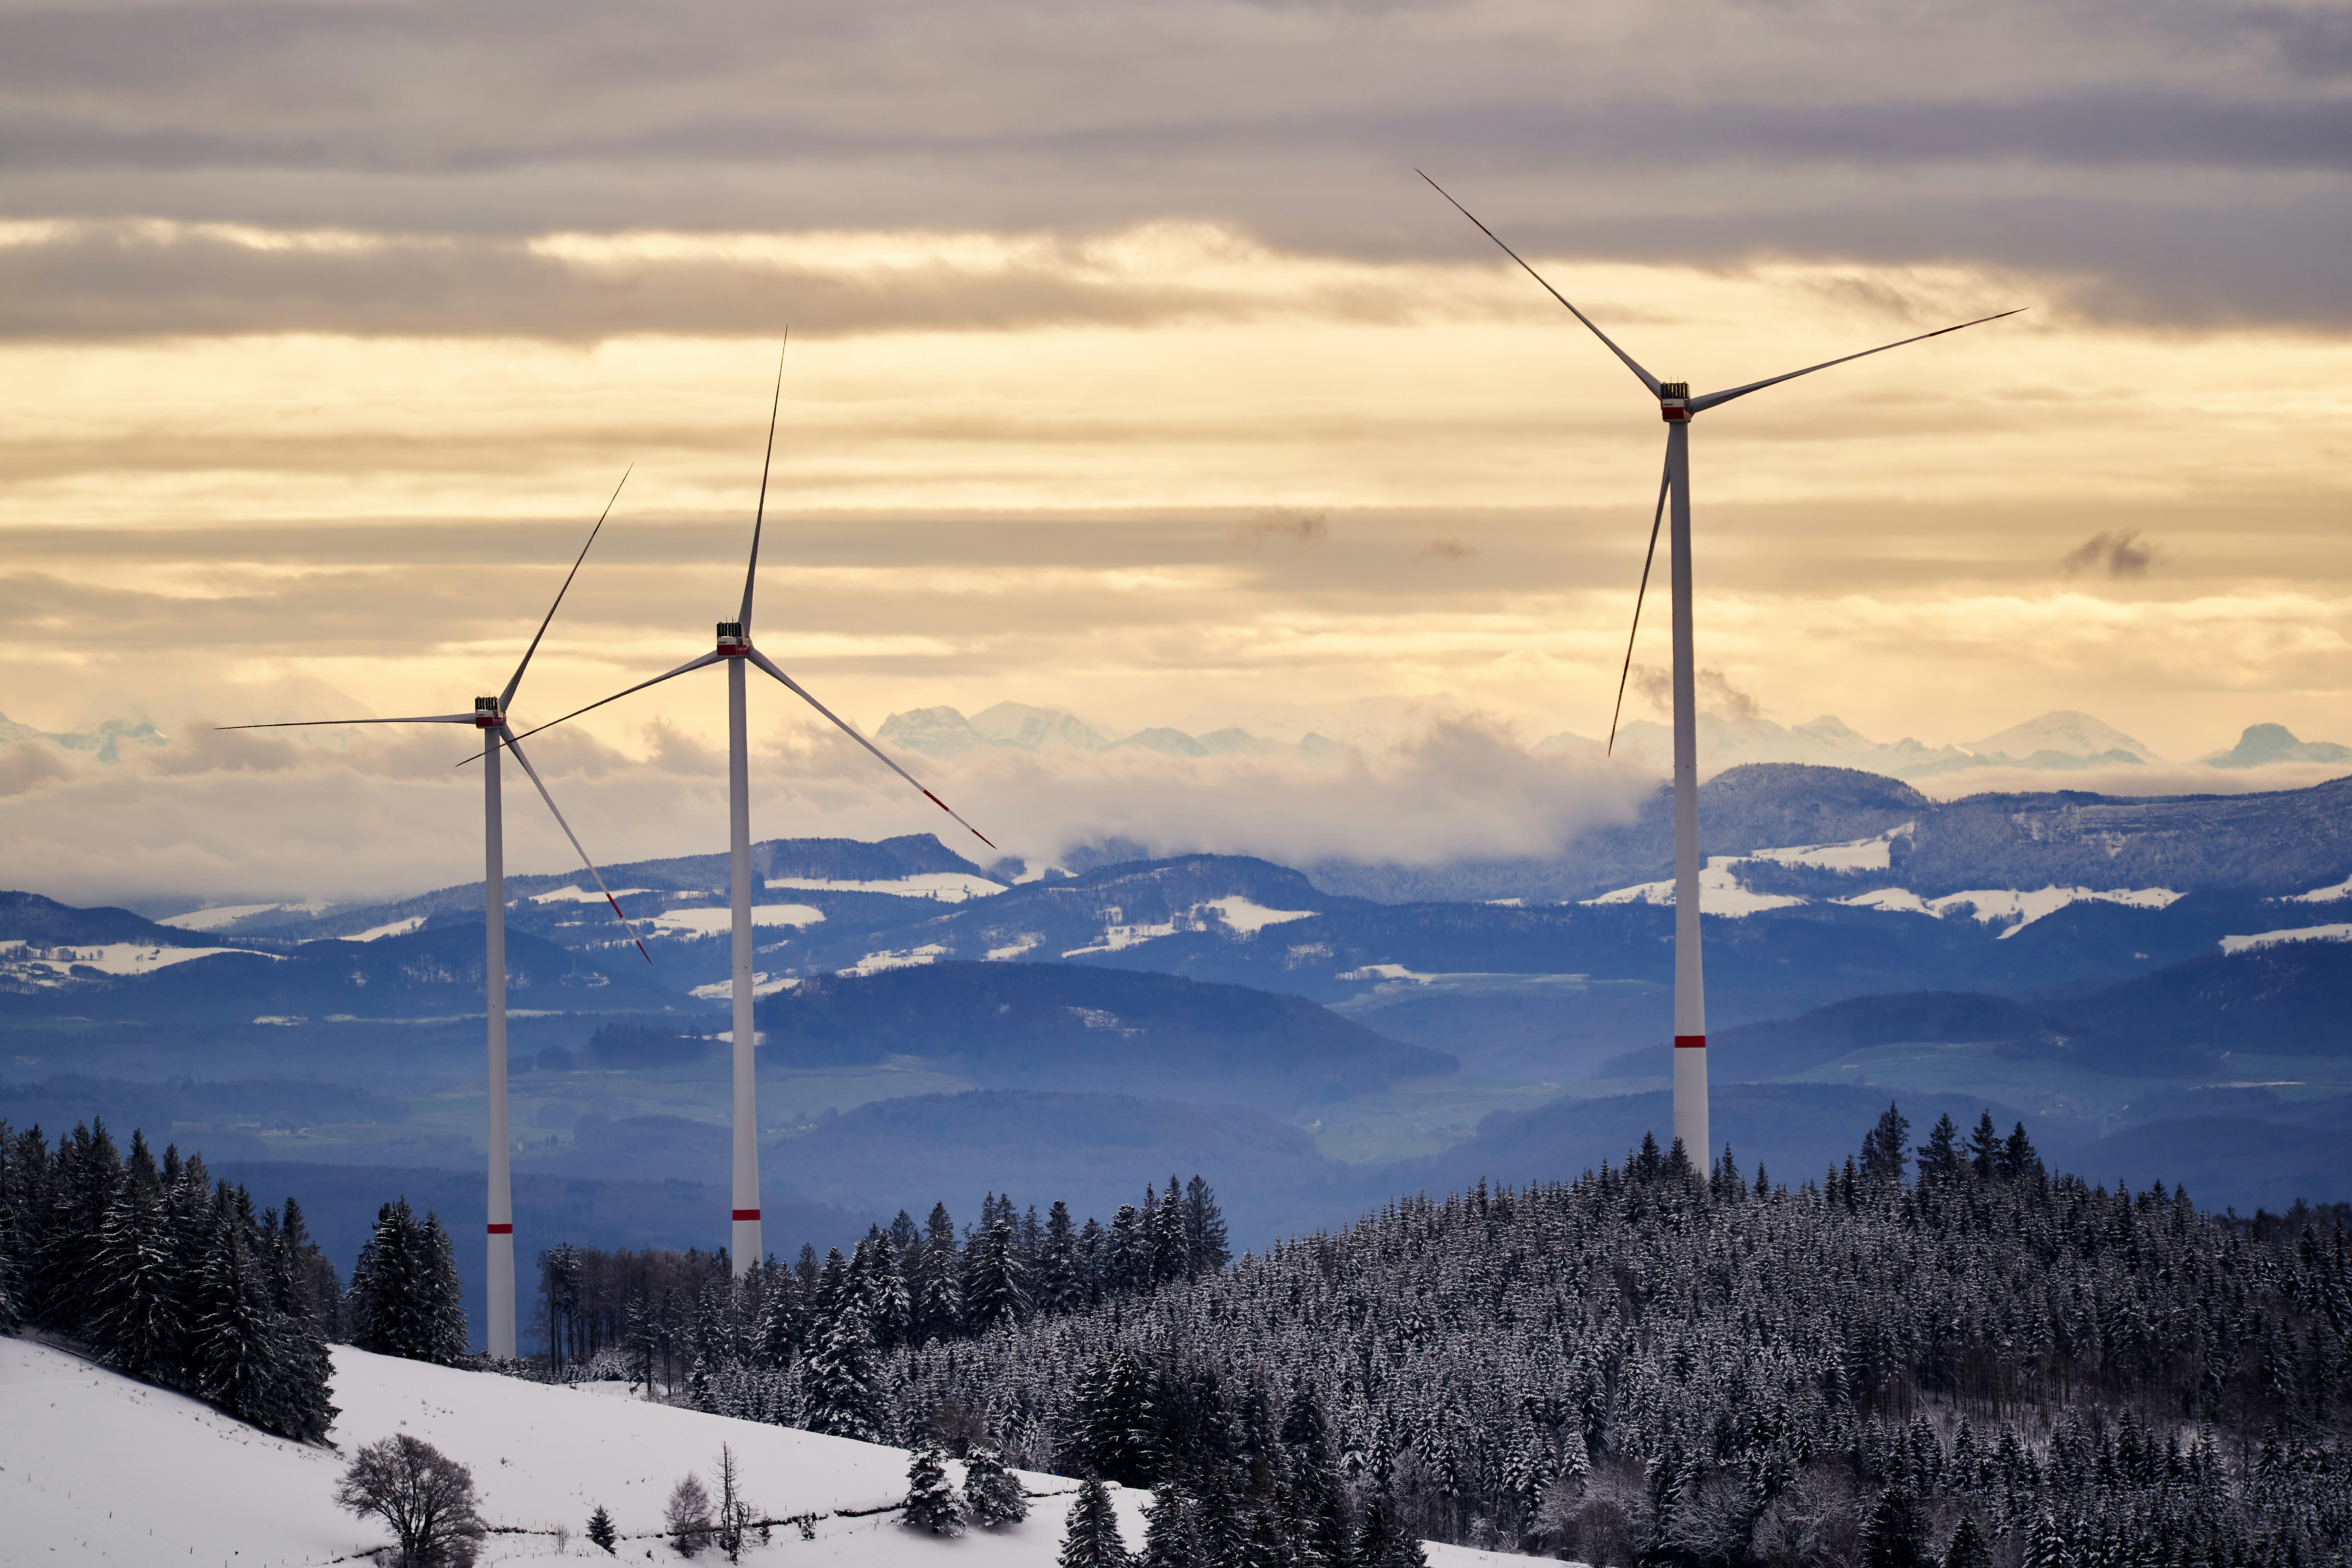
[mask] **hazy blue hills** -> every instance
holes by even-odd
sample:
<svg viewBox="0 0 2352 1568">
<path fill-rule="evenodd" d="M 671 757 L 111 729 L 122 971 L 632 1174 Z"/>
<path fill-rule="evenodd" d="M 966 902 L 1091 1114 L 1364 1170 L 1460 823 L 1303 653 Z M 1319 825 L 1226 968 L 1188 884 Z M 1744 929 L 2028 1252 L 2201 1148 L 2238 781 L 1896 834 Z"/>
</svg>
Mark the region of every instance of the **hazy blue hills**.
<svg viewBox="0 0 2352 1568">
<path fill-rule="evenodd" d="M 110 907 L 78 908 L 27 891 L 0 891 L 0 941 L 24 941 L 33 946 L 136 944 L 162 947 L 218 947 L 238 945 L 212 935 L 183 930 L 160 924 L 125 909 Z"/>
<path fill-rule="evenodd" d="M 2228 768 L 2243 768 L 2284 762 L 2339 763 L 2352 760 L 2352 748 L 2333 743 L 2302 741 L 2284 725 L 2264 723 L 2247 727 L 2235 747 L 2204 758 L 2208 766 Z"/>
<path fill-rule="evenodd" d="M 484 1010 L 485 962 L 481 923 L 439 926 L 364 944 L 333 941 L 304 944 L 288 955 L 237 951 L 194 958 L 146 974 L 75 976 L 68 986 L 28 990 L 0 999 L 0 1009 L 21 1017 L 71 1015 L 125 1021 L 267 1023 L 273 1019 L 428 1018 L 480 1013 Z M 541 1011 L 662 1011 L 676 999 L 625 967 L 646 967 L 631 948 L 625 962 L 604 961 L 519 932 L 507 936 L 508 999 L 510 1009 Z"/>
<path fill-rule="evenodd" d="M 1449 1053 L 1388 1039 L 1301 998 L 1158 974 L 1053 965 L 953 962 L 856 976 L 822 977 L 759 1001 L 763 1057 L 783 1066 L 812 1067 L 877 1062 L 892 1055 L 919 1056 L 985 1085 L 1278 1102 L 1284 1109 L 1369 1092 L 1401 1078 L 1455 1071 L 1460 1063 Z"/>
</svg>

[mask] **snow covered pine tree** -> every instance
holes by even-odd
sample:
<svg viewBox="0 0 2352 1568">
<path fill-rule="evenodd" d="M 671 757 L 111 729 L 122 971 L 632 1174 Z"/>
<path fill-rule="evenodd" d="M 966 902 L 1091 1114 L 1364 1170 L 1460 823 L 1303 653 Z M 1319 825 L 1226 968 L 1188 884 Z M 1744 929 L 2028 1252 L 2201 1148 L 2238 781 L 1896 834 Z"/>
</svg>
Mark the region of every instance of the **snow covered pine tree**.
<svg viewBox="0 0 2352 1568">
<path fill-rule="evenodd" d="M 1129 1568 L 1132 1560 L 1124 1544 L 1108 1491 L 1101 1480 L 1090 1477 L 1082 1484 L 1072 1505 L 1064 1541 L 1057 1558 L 1058 1568 Z"/>
<path fill-rule="evenodd" d="M 936 1445 L 926 1444 L 915 1448 L 910 1457 L 907 1495 L 901 1517 L 903 1525 L 937 1536 L 952 1537 L 962 1533 L 963 1516 L 953 1490 L 947 1479 L 943 1454 Z"/>
<path fill-rule="evenodd" d="M 967 1457 L 964 1492 L 965 1511 L 971 1521 L 986 1529 L 1021 1521 L 1026 1517 L 1027 1504 L 1022 1486 L 993 1444 L 985 1441 L 972 1445 Z"/>
</svg>

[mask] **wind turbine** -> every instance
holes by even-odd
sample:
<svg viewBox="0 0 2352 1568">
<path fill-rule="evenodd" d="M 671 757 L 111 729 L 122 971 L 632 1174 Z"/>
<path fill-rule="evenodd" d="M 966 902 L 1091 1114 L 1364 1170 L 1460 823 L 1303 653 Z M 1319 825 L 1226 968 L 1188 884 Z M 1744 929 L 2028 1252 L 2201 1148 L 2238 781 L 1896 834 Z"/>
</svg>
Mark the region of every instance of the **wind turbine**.
<svg viewBox="0 0 2352 1568">
<path fill-rule="evenodd" d="M 487 1030 L 488 1099 L 487 1343 L 491 1356 L 509 1360 L 516 1355 L 517 1322 L 508 1102 L 506 985 L 500 749 L 511 750 L 625 929 L 650 963 L 644 946 L 521 748 L 509 725 L 508 713 L 530 662 L 621 489 L 618 485 L 512 675 L 499 694 L 477 697 L 471 713 L 373 719 L 299 721 L 218 727 L 236 730 L 354 724 L 468 724 L 498 742 L 486 749 L 484 781 Z"/>
<path fill-rule="evenodd" d="M 755 666 L 784 685 L 992 850 L 996 847 L 926 787 L 756 649 L 751 636 L 758 557 L 781 392 L 784 349 L 781 350 L 750 557 L 738 617 L 717 623 L 715 650 L 538 727 L 545 729 L 625 696 L 717 663 L 727 665 L 729 700 L 733 1127 L 731 1186 L 731 1257 L 738 1276 L 756 1266 L 763 1254 L 758 1164 L 753 1009 L 755 978 L 750 848 L 746 664 Z"/>
<path fill-rule="evenodd" d="M 1697 414 L 1748 394 L 1824 369 L 2020 312 L 2004 311 L 1752 382 L 1694 397 L 1686 382 L 1661 382 L 1630 355 L 1445 190 L 1423 172 L 1422 177 L 1591 330 L 1657 400 L 1667 430 L 1664 473 L 1642 580 L 1644 593 L 1657 538 L 1658 517 L 1671 497 L 1671 609 L 1675 938 L 1674 1013 L 1673 1133 L 1694 1163 L 1710 1159 L 1705 999 L 1701 961 L 1700 860 L 1697 812 L 1689 485 L 1689 423 Z M 1618 695 L 1620 711 L 1632 653 L 1632 638 Z M 1612 715 L 1610 745 L 1612 749 L 1616 716 Z"/>
</svg>

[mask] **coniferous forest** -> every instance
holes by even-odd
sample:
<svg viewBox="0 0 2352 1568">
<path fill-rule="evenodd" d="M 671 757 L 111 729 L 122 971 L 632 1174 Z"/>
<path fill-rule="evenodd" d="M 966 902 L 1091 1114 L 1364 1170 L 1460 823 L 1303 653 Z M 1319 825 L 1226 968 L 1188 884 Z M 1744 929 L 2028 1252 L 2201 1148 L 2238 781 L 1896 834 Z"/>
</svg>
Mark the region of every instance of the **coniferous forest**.
<svg viewBox="0 0 2352 1568">
<path fill-rule="evenodd" d="M 125 1157 L 100 1121 L 60 1137 L 52 1152 L 37 1126 L 15 1134 L 0 1124 L 0 1333 L 26 1324 L 68 1337 L 126 1375 L 196 1396 L 266 1430 L 307 1441 L 323 1441 L 336 1412 L 330 1401 L 328 1337 L 339 1320 L 340 1298 L 332 1269 L 309 1237 L 298 1205 L 257 1212 L 246 1188 L 212 1181 L 201 1159 L 167 1148 L 160 1166 L 137 1131 Z"/>
<path fill-rule="evenodd" d="M 704 1408 L 898 1444 L 992 1442 L 1013 1464 L 1156 1489 L 1150 1563 L 1366 1564 L 1417 1535 L 1619 1564 L 2321 1563 L 2352 1549 L 2352 1261 L 2345 1206 L 2250 1221 L 2200 1212 L 2179 1189 L 2129 1192 L 2046 1171 L 2021 1126 L 2002 1137 L 1987 1117 L 1969 1138 L 1945 1119 L 1918 1148 L 1892 1106 L 1845 1166 L 1793 1186 L 1723 1156 L 1705 1170 L 1654 1144 L 1574 1181 L 1398 1200 L 1345 1230 L 1295 1239 L 1226 1268 L 1187 1255 L 1186 1200 L 1161 1197 L 1108 1228 L 1020 1218 L 1003 1198 L 959 1241 L 946 1216 L 870 1233 L 853 1257 L 766 1267 L 730 1285 L 717 1257 L 675 1308 L 667 1352 L 640 1291 L 639 1324 L 604 1347 L 638 1362 L 668 1354 Z"/>
</svg>

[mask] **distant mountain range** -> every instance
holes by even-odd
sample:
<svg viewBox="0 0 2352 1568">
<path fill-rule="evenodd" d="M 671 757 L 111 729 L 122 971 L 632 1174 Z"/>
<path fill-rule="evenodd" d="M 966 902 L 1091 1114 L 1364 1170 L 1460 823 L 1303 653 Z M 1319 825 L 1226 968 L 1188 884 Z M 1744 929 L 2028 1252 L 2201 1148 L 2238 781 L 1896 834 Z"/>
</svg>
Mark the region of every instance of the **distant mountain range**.
<svg viewBox="0 0 2352 1568">
<path fill-rule="evenodd" d="M 1003 701 L 969 718 L 950 706 L 890 714 L 877 731 L 879 740 L 930 757 L 946 758 L 989 747 L 1039 752 L 1064 750 L 1091 753 L 1134 748 L 1187 757 L 1234 754 L 1291 754 L 1318 758 L 1336 757 L 1345 749 L 1339 743 L 1311 732 L 1294 744 L 1269 740 L 1232 727 L 1198 737 L 1167 727 L 1144 727 L 1115 740 L 1066 711 Z"/>
<path fill-rule="evenodd" d="M 111 764 L 121 760 L 121 747 L 125 743 L 155 747 L 166 744 L 169 738 L 146 721 L 107 720 L 88 732 L 47 732 L 11 720 L 0 714 L 0 744 L 26 739 L 43 740 L 65 749 L 92 754 L 97 761 Z"/>
</svg>

